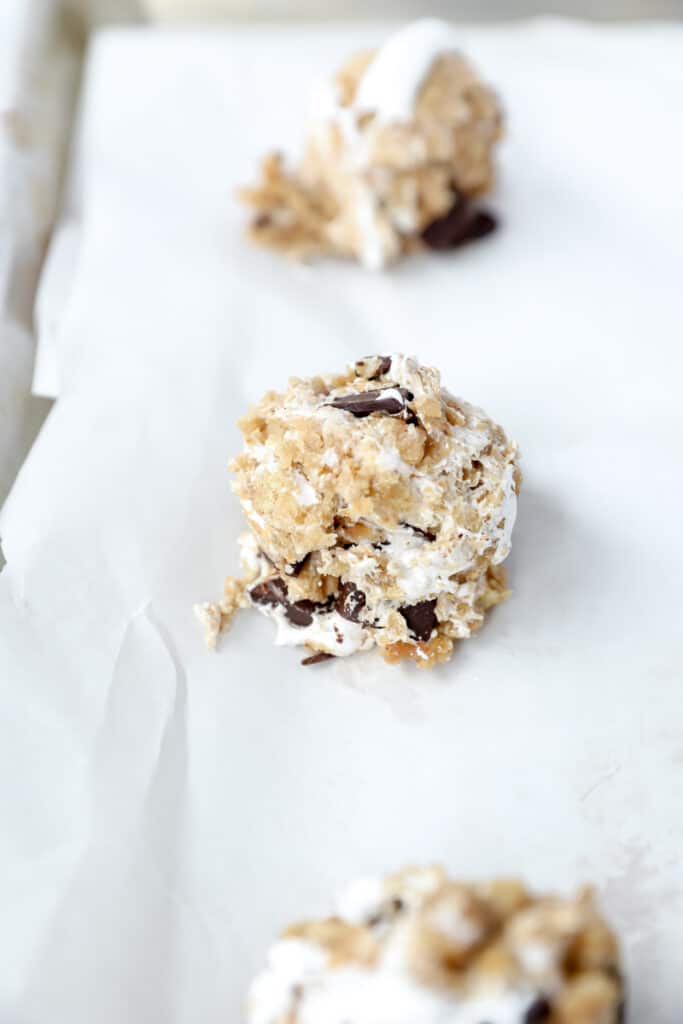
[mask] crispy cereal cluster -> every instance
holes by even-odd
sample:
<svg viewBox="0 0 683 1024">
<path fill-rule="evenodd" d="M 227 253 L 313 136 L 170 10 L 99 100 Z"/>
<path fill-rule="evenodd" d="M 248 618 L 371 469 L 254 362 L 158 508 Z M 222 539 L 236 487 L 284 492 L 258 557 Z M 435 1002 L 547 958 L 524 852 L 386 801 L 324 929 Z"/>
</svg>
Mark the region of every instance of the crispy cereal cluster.
<svg viewBox="0 0 683 1024">
<path fill-rule="evenodd" d="M 500 880 L 478 884 L 452 881 L 440 867 L 410 868 L 382 879 L 359 879 L 341 895 L 334 918 L 292 925 L 270 951 L 267 968 L 253 981 L 247 1010 L 250 1024 L 487 1024 L 620 1024 L 624 1014 L 624 993 L 617 940 L 597 910 L 590 890 L 582 890 L 573 898 L 532 894 L 520 881 Z"/>
<path fill-rule="evenodd" d="M 379 51 L 360 53 L 346 63 L 318 99 L 310 127 L 304 159 L 294 172 L 287 169 L 278 155 L 272 154 L 264 161 L 259 185 L 241 190 L 240 197 L 255 210 L 249 233 L 254 241 L 302 258 L 317 254 L 335 254 L 355 258 L 371 269 L 382 268 L 408 253 L 424 248 L 447 249 L 487 234 L 496 226 L 493 217 L 475 208 L 469 200 L 490 190 L 494 176 L 493 149 L 502 132 L 502 117 L 495 93 L 481 81 L 457 49 L 457 38 L 449 24 L 426 18 L 399 31 Z"/>
<path fill-rule="evenodd" d="M 226 581 L 223 602 L 197 608 L 211 644 L 239 606 L 253 605 L 277 622 L 279 643 L 305 645 L 317 661 L 323 656 L 344 656 L 375 645 L 388 662 L 409 658 L 425 668 L 449 659 L 456 640 L 468 637 L 481 626 L 486 610 L 508 596 L 502 562 L 508 555 L 520 481 L 516 447 L 484 413 L 442 389 L 439 372 L 402 355 L 363 358 L 339 376 L 293 380 L 285 393 L 268 393 L 241 422 L 246 447 L 234 462 L 235 486 L 251 531 L 241 539 L 245 577 Z"/>
</svg>

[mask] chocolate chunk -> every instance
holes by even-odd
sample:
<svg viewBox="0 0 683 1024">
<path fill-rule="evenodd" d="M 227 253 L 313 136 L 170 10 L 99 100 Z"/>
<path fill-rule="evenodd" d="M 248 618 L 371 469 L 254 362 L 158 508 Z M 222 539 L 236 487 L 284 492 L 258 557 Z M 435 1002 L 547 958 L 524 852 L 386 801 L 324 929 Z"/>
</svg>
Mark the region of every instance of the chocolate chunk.
<svg viewBox="0 0 683 1024">
<path fill-rule="evenodd" d="M 285 617 L 294 625 L 304 627 L 312 625 L 313 619 L 313 613 L 316 608 L 315 602 L 305 599 L 292 603 L 287 602 L 285 605 Z"/>
<path fill-rule="evenodd" d="M 459 197 L 446 215 L 432 222 L 422 231 L 422 239 L 428 247 L 434 250 L 445 250 L 457 247 L 467 242 L 484 237 L 494 231 L 497 226 L 496 218 L 487 212 L 473 208 L 467 199 Z"/>
<path fill-rule="evenodd" d="M 296 577 L 300 574 L 308 561 L 311 553 L 309 552 L 304 558 L 287 566 L 286 570 L 287 574 Z"/>
<path fill-rule="evenodd" d="M 430 542 L 434 542 L 436 539 L 436 535 L 430 531 L 427 531 L 408 523 L 402 523 L 401 525 Z"/>
<path fill-rule="evenodd" d="M 625 980 L 622 972 L 615 963 L 605 968 L 606 973 L 617 982 L 621 991 L 621 998 L 616 1010 L 616 1015 L 615 1020 L 616 1024 L 625 1024 L 626 1018 L 626 1010 L 627 1004 L 625 988 Z"/>
<path fill-rule="evenodd" d="M 375 927 L 394 917 L 404 909 L 404 902 L 399 898 L 392 898 L 390 901 L 383 903 L 379 911 L 371 916 L 365 923 L 370 927 Z"/>
<path fill-rule="evenodd" d="M 548 1019 L 551 1013 L 551 1005 L 545 997 L 541 996 L 535 1000 L 526 1012 L 524 1019 L 524 1024 L 540 1024 Z"/>
<path fill-rule="evenodd" d="M 385 356 L 370 355 L 358 360 L 354 365 L 354 369 L 358 375 L 368 380 L 376 380 L 388 373 L 391 368 L 392 362 L 391 357 Z M 374 370 L 369 369 L 374 366 Z"/>
<path fill-rule="evenodd" d="M 278 577 L 273 577 L 262 582 L 253 587 L 249 592 L 252 601 L 258 604 L 270 605 L 287 604 L 288 593 L 286 585 L 283 580 Z"/>
<path fill-rule="evenodd" d="M 364 417 L 376 412 L 384 413 L 395 416 L 412 414 L 407 405 L 414 397 L 411 392 L 404 388 L 395 387 L 375 390 L 335 397 L 327 404 L 335 408 L 349 412 L 357 418 Z"/>
<path fill-rule="evenodd" d="M 307 666 L 333 659 L 333 655 L 329 653 L 320 651 L 322 652 L 317 652 L 303 659 L 301 663 L 303 666 Z"/>
<path fill-rule="evenodd" d="M 286 583 L 280 577 L 272 577 L 253 587 L 249 592 L 251 598 L 254 603 L 274 606 L 281 605 L 284 609 L 286 618 L 294 625 L 303 627 L 311 625 L 313 621 L 313 614 L 316 609 L 327 609 L 327 605 L 317 605 L 313 602 L 306 599 L 294 602 L 288 601 L 288 592 Z"/>
<path fill-rule="evenodd" d="M 482 210 L 477 210 L 470 222 L 467 240 L 476 240 L 487 236 L 495 231 L 498 226 L 498 220 L 492 213 Z"/>
<path fill-rule="evenodd" d="M 412 606 L 408 606 L 398 609 L 406 622 L 409 629 L 417 640 L 426 641 L 430 639 L 432 632 L 437 626 L 437 619 L 435 611 L 436 599 L 420 602 Z"/>
<path fill-rule="evenodd" d="M 364 593 L 351 582 L 342 583 L 335 605 L 336 610 L 343 618 L 356 623 L 360 621 L 360 613 L 366 603 L 366 597 Z"/>
<path fill-rule="evenodd" d="M 386 356 L 381 358 L 380 362 L 374 375 L 370 379 L 377 379 L 385 375 L 390 371 L 392 363 L 392 357 Z"/>
</svg>

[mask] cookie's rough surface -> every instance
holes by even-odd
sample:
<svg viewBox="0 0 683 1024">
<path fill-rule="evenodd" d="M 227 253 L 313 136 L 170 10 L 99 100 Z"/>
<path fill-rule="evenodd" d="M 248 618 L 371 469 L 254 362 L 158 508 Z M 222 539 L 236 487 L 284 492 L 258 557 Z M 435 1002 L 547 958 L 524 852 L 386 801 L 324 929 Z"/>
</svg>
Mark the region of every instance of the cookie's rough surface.
<svg viewBox="0 0 683 1024">
<path fill-rule="evenodd" d="M 259 185 L 240 191 L 241 198 L 256 210 L 249 232 L 253 240 L 302 258 L 318 254 L 336 254 L 355 258 L 371 269 L 379 269 L 420 248 L 449 248 L 488 234 L 495 225 L 491 218 L 472 209 L 470 199 L 489 190 L 494 177 L 493 149 L 502 132 L 502 117 L 496 96 L 459 53 L 457 32 L 445 22 L 425 18 L 401 29 L 377 51 L 358 54 L 349 60 L 315 102 L 304 158 L 296 171 L 288 171 L 277 154 L 266 157 Z"/>
<path fill-rule="evenodd" d="M 480 884 L 452 881 L 440 867 L 411 868 L 383 879 L 360 879 L 339 896 L 335 917 L 293 925 L 270 950 L 267 968 L 253 981 L 248 1000 L 248 1024 L 617 1024 L 624 1019 L 624 996 L 617 941 L 596 908 L 590 890 L 583 890 L 573 898 L 534 895 L 519 881 L 501 880 Z"/>
<path fill-rule="evenodd" d="M 240 423 L 246 446 L 234 462 L 235 486 L 251 531 L 241 538 L 244 578 L 227 580 L 223 602 L 197 607 L 211 644 L 239 606 L 252 605 L 277 622 L 277 643 L 306 645 L 310 652 L 344 656 L 376 645 L 388 662 L 410 658 L 424 668 L 449 659 L 454 641 L 471 635 L 481 625 L 486 610 L 508 596 L 501 563 L 509 553 L 520 481 L 515 444 L 481 411 L 442 389 L 439 372 L 399 354 L 361 359 L 339 376 L 292 380 L 284 393 L 269 392 Z"/>
</svg>

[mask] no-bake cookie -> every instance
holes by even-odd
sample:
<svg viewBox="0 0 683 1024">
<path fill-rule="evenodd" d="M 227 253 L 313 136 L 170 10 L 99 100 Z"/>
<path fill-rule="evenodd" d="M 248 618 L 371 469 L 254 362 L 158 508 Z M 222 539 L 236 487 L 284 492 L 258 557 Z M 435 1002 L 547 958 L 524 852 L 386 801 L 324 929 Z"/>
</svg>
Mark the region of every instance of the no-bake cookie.
<svg viewBox="0 0 683 1024">
<path fill-rule="evenodd" d="M 582 890 L 573 898 L 533 894 L 520 881 L 502 880 L 476 884 L 452 881 L 440 867 L 408 869 L 385 878 L 358 880 L 339 896 L 335 917 L 292 925 L 270 950 L 267 968 L 253 981 L 248 1000 L 248 1024 L 620 1024 L 624 1019 L 624 994 L 617 939 L 598 911 L 590 890 Z"/>
<path fill-rule="evenodd" d="M 471 201 L 490 189 L 494 178 L 493 150 L 503 130 L 499 100 L 460 53 L 457 32 L 445 22 L 426 18 L 401 29 L 378 50 L 354 55 L 315 99 L 304 156 L 296 170 L 288 170 L 279 154 L 270 154 L 263 163 L 261 180 L 255 187 L 242 189 L 239 196 L 255 210 L 249 231 L 252 240 L 301 258 L 325 253 L 355 258 L 371 269 L 383 268 L 406 254 L 426 248 L 447 249 L 491 233 L 496 220 Z"/>
<path fill-rule="evenodd" d="M 306 646 L 310 660 L 349 655 L 376 645 L 386 661 L 414 660 L 420 667 L 430 667 L 450 658 L 455 641 L 468 637 L 481 626 L 486 611 L 508 595 L 502 562 L 509 553 L 520 482 L 516 445 L 480 410 L 443 389 L 438 371 L 400 354 L 363 358 L 338 376 L 292 379 L 285 393 L 268 392 L 240 423 L 246 447 L 233 463 L 235 488 L 250 529 L 240 540 L 244 575 L 226 580 L 222 601 L 196 607 L 211 646 L 238 607 L 254 606 L 277 625 L 277 643 Z"/>
</svg>

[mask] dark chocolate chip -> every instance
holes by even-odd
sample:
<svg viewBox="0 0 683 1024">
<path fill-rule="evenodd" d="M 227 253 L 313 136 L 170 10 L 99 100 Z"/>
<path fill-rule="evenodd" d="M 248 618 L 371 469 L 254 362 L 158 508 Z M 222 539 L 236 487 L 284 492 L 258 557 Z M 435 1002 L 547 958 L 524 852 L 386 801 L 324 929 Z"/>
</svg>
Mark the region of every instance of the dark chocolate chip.
<svg viewBox="0 0 683 1024">
<path fill-rule="evenodd" d="M 336 600 L 335 607 L 340 616 L 348 620 L 356 623 L 360 621 L 360 613 L 366 603 L 366 597 L 364 593 L 351 582 L 346 582 L 341 585 L 339 594 Z"/>
<path fill-rule="evenodd" d="M 286 570 L 287 574 L 296 577 L 300 574 L 310 557 L 310 552 L 300 560 L 287 566 Z"/>
<path fill-rule="evenodd" d="M 313 621 L 313 613 L 316 608 L 316 604 L 309 600 L 305 599 L 292 603 L 287 602 L 285 605 L 285 617 L 294 625 L 302 627 L 310 626 Z"/>
<path fill-rule="evenodd" d="M 329 653 L 320 651 L 322 652 L 317 652 L 303 659 L 301 663 L 304 666 L 308 666 L 333 659 L 333 655 Z"/>
<path fill-rule="evenodd" d="M 422 239 L 429 248 L 436 250 L 445 250 L 457 247 L 467 242 L 482 238 L 494 231 L 497 226 L 497 219 L 487 212 L 473 208 L 466 198 L 458 198 L 449 212 L 431 223 L 422 231 Z"/>
<path fill-rule="evenodd" d="M 412 606 L 407 606 L 399 609 L 408 626 L 415 638 L 420 641 L 426 641 L 430 639 L 432 632 L 437 626 L 437 619 L 435 611 L 436 599 L 420 602 Z"/>
<path fill-rule="evenodd" d="M 393 388 L 379 389 L 335 397 L 327 404 L 335 408 L 349 412 L 357 418 L 364 417 L 376 412 L 385 413 L 389 415 L 396 416 L 409 413 L 407 405 L 414 397 L 411 392 L 404 388 Z M 391 394 L 385 394 L 388 390 Z"/>
<path fill-rule="evenodd" d="M 476 240 L 487 236 L 495 231 L 498 226 L 498 220 L 492 213 L 482 210 L 478 210 L 471 220 L 468 233 L 467 240 Z"/>
<path fill-rule="evenodd" d="M 262 582 L 253 587 L 249 592 L 252 601 L 258 604 L 270 605 L 287 604 L 288 593 L 286 585 L 284 581 L 278 577 L 273 577 Z"/>
<path fill-rule="evenodd" d="M 253 222 L 253 226 L 258 229 L 264 229 L 270 226 L 272 222 L 270 215 L 264 213 L 259 215 L 255 218 Z"/>
<path fill-rule="evenodd" d="M 616 1009 L 615 1020 L 615 1024 L 625 1024 L 627 1013 L 627 1002 L 625 990 L 625 981 L 623 973 L 615 963 L 605 968 L 607 975 L 616 981 L 620 988 L 621 992 L 621 999 Z"/>
<path fill-rule="evenodd" d="M 526 1012 L 524 1019 L 524 1024 L 540 1024 L 548 1019 L 551 1013 L 551 1005 L 545 997 L 541 996 L 534 1001 Z"/>
<path fill-rule="evenodd" d="M 390 356 L 381 357 L 379 365 L 374 375 L 369 379 L 373 380 L 385 375 L 390 371 L 392 364 L 392 360 Z"/>
<path fill-rule="evenodd" d="M 288 592 L 286 582 L 278 577 L 272 577 L 253 587 L 249 592 L 251 598 L 254 603 L 274 606 L 281 605 L 284 609 L 286 618 L 294 625 L 303 627 L 311 625 L 313 621 L 313 614 L 316 609 L 327 609 L 327 605 L 317 605 L 313 602 L 306 599 L 294 602 L 288 601 Z"/>
<path fill-rule="evenodd" d="M 430 531 L 427 531 L 408 523 L 402 523 L 401 525 L 430 542 L 436 541 L 436 534 Z"/>
<path fill-rule="evenodd" d="M 366 923 L 370 927 L 374 927 L 385 922 L 389 918 L 398 914 L 404 909 L 404 902 L 399 898 L 393 898 L 387 903 L 383 904 L 380 910 L 369 918 Z"/>
</svg>

